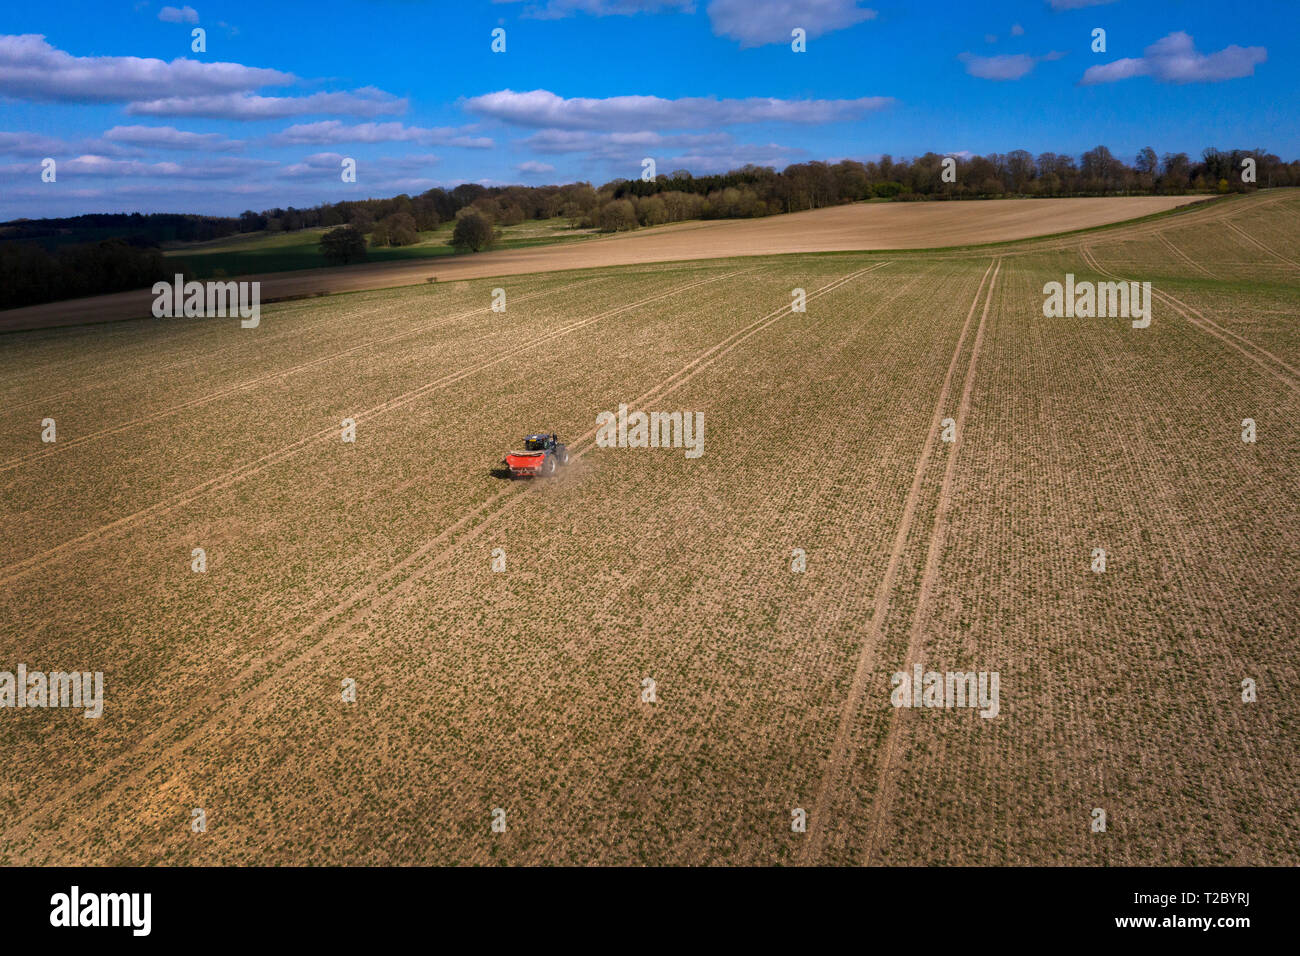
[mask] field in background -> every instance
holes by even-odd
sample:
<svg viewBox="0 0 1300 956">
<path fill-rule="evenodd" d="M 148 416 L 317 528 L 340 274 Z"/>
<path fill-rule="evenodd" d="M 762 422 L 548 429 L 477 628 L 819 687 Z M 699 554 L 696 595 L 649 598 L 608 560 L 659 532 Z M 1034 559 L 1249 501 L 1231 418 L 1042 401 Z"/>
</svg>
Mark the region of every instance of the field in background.
<svg viewBox="0 0 1300 956">
<path fill-rule="evenodd" d="M 518 246 L 469 255 L 430 258 L 417 250 L 407 261 L 371 262 L 343 267 L 251 275 L 248 279 L 259 281 L 262 301 L 441 281 L 676 261 L 792 253 L 950 247 L 1004 241 L 1092 228 L 1149 215 L 1205 216 L 1217 203 L 1252 203 L 1250 197 L 1229 197 L 1210 203 L 1198 196 L 1161 196 L 914 203 L 863 203 L 758 219 L 679 223 L 580 241 L 518 238 Z M 0 332 L 150 316 L 153 296 L 149 290 L 141 290 L 0 311 Z"/>
<path fill-rule="evenodd" d="M 312 228 L 289 232 L 262 232 L 245 234 L 204 242 L 170 244 L 163 254 L 189 277 L 200 279 L 323 268 L 328 266 L 320 252 L 319 241 L 328 228 Z M 506 250 L 569 242 L 594 236 L 595 230 L 571 228 L 565 219 L 557 218 L 497 227 L 499 238 L 495 248 Z M 449 244 L 454 223 L 449 221 L 432 230 L 419 233 L 419 242 L 408 246 L 367 248 L 368 261 L 378 263 L 451 256 L 457 253 Z"/>
<path fill-rule="evenodd" d="M 1002 863 L 1295 865 L 1300 862 L 1297 627 L 1300 623 L 1299 195 L 1273 192 L 1118 228 L 980 250 L 723 259 L 423 285 L 268 306 L 256 331 L 228 319 L 129 322 L 0 338 L 0 668 L 103 670 L 107 687 L 101 720 L 69 710 L 7 711 L 0 727 L 0 863 Z M 1042 286 L 1065 277 L 1151 280 L 1158 296 L 1148 330 L 1121 319 L 1044 319 Z M 1001 715 L 890 707 L 890 675 L 916 661 L 930 669 L 1000 672 Z M 594 447 L 595 414 L 623 403 L 637 409 L 703 412 L 705 453 Z M 553 482 L 506 482 L 492 468 L 525 431 L 558 430 L 576 461 Z M 40 443 L 43 418 L 57 419 L 58 443 Z M 808 291 L 807 313 L 790 313 L 791 289 Z M 208 572 L 190 571 L 192 548 L 206 548 Z M 1259 702 L 1241 703 L 1242 679 L 1258 682 Z M 490 312 L 492 288 L 506 288 L 507 312 Z M 1107 833 L 1090 833 L 1093 808 L 1106 809 Z M 1242 419 L 1257 421 L 1258 443 L 1241 442 Z M 342 419 L 356 419 L 356 444 L 340 441 Z M 808 833 L 791 832 L 794 808 L 808 812 Z M 190 832 L 194 807 L 205 809 L 207 833 Z M 1109 555 L 1105 574 L 1089 568 L 1096 547 Z M 507 832 L 491 831 L 493 808 L 506 810 Z M 794 548 L 807 553 L 807 571 L 791 573 Z M 642 702 L 644 679 L 655 680 L 657 703 Z"/>
</svg>

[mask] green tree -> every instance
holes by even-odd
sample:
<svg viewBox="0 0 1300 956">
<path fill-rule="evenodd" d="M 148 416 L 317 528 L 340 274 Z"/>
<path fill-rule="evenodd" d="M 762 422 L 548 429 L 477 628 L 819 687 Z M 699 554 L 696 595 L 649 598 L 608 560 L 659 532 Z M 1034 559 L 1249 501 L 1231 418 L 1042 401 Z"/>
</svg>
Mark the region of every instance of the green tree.
<svg viewBox="0 0 1300 956">
<path fill-rule="evenodd" d="M 366 260 L 366 248 L 365 237 L 356 227 L 349 225 L 335 228 L 322 235 L 320 242 L 320 249 L 327 263 L 334 265 L 342 265 Z"/>
<path fill-rule="evenodd" d="M 372 234 L 371 245 L 379 245 L 404 246 L 415 244 L 419 239 L 415 218 L 408 212 L 397 212 L 385 217 L 377 223 Z M 383 242 L 378 241 L 382 234 Z"/>
<path fill-rule="evenodd" d="M 656 196 L 644 198 L 637 206 L 638 218 L 643 225 L 650 226 L 658 225 L 667 221 L 667 211 L 664 201 Z"/>
<path fill-rule="evenodd" d="M 472 210 L 458 217 L 451 239 L 451 245 L 459 251 L 479 252 L 491 246 L 496 239 L 492 224 L 482 215 Z"/>
<path fill-rule="evenodd" d="M 352 210 L 348 223 L 362 233 L 368 233 L 374 227 L 374 217 L 370 210 L 362 206 L 355 206 Z"/>
<path fill-rule="evenodd" d="M 1161 179 L 1162 191 L 1166 193 L 1179 193 L 1185 191 L 1190 183 L 1191 163 L 1186 153 L 1167 154 L 1162 159 L 1163 173 Z"/>
<path fill-rule="evenodd" d="M 599 214 L 598 223 L 599 229 L 604 232 L 610 232 L 630 230 L 637 228 L 637 219 L 635 210 L 631 202 L 625 199 L 610 201 L 602 207 Z"/>
</svg>

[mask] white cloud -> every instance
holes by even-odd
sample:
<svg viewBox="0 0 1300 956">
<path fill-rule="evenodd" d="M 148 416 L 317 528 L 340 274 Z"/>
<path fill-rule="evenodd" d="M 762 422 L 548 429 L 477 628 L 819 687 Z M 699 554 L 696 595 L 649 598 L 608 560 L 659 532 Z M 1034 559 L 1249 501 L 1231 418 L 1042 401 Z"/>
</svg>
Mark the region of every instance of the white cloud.
<svg viewBox="0 0 1300 956">
<path fill-rule="evenodd" d="M 1013 36 L 1020 36 L 1026 33 L 1024 29 L 1018 22 L 1010 28 L 1010 34 Z"/>
<path fill-rule="evenodd" d="M 967 74 L 980 78 L 997 81 L 1017 80 L 1031 72 L 1039 61 L 1057 60 L 1066 54 L 1056 51 L 1040 56 L 1025 54 L 1008 54 L 985 57 L 966 52 L 959 55 L 958 59 L 965 64 Z"/>
<path fill-rule="evenodd" d="M 876 10 L 860 6 L 866 0 L 708 0 L 706 8 L 714 34 L 739 41 L 742 48 L 791 42 L 791 31 L 797 27 L 804 29 L 808 37 L 812 38 L 849 27 L 876 17 Z M 693 14 L 698 6 L 693 0 L 524 0 L 524 18 L 547 19 L 565 18 L 581 14 L 596 16 L 626 16 L 675 12 Z M 522 0 L 493 0 L 498 3 L 516 3 Z"/>
<path fill-rule="evenodd" d="M 438 180 L 426 177 L 397 177 L 395 178 L 376 180 L 373 184 L 373 188 L 378 192 L 385 194 L 398 194 L 403 193 L 412 194 L 421 193 L 440 184 Z"/>
<path fill-rule="evenodd" d="M 808 37 L 812 38 L 847 28 L 876 17 L 876 10 L 860 6 L 861 0 L 711 0 L 707 8 L 714 34 L 739 41 L 742 48 L 778 43 L 791 43 L 791 30 L 797 27 L 804 29 Z"/>
<path fill-rule="evenodd" d="M 86 154 L 59 163 L 58 170 L 60 176 L 66 173 L 114 178 L 128 177 L 132 178 L 147 177 L 193 179 L 219 179 L 246 176 L 276 164 L 272 161 L 230 158 L 212 162 L 202 162 L 195 164 L 182 164 L 170 161 L 149 163 L 137 160 L 122 160 L 94 154 Z"/>
<path fill-rule="evenodd" d="M 402 142 L 412 142 L 427 145 L 446 145 L 470 148 L 492 148 L 495 144 L 491 138 L 464 135 L 463 130 L 449 127 L 429 128 L 406 126 L 399 122 L 366 123 L 349 126 L 338 120 L 327 120 L 313 123 L 293 125 L 271 139 L 273 143 L 298 145 L 317 144 Z"/>
<path fill-rule="evenodd" d="M 145 151 L 133 143 L 113 141 L 102 137 L 90 137 L 70 140 L 29 132 L 0 132 L 0 154 L 8 155 L 65 158 L 71 155 L 87 154 L 120 157 L 139 157 L 145 155 Z"/>
<path fill-rule="evenodd" d="M 371 117 L 405 112 L 409 102 L 370 86 L 349 92 L 319 93 L 298 97 L 273 97 L 244 93 L 198 96 L 175 96 L 128 104 L 127 111 L 131 115 L 194 117 L 245 120 L 288 118 L 294 116 L 331 113 Z"/>
<path fill-rule="evenodd" d="M 662 134 L 653 131 L 601 132 L 546 129 L 519 141 L 519 145 L 539 153 L 556 154 L 583 152 L 612 158 L 621 158 L 650 149 L 658 150 L 688 148 L 732 143 L 732 137 L 726 133 L 684 134 Z"/>
<path fill-rule="evenodd" d="M 388 157 L 358 160 L 358 167 L 365 177 L 365 188 L 378 195 L 406 192 L 421 192 L 437 184 L 435 180 L 420 176 L 402 175 L 420 171 L 439 162 L 439 157 L 431 155 L 412 155 L 398 158 Z M 342 185 L 340 177 L 344 155 L 336 152 L 321 152 L 306 157 L 300 162 L 280 169 L 279 178 L 319 184 Z"/>
<path fill-rule="evenodd" d="M 464 106 L 473 113 L 520 126 L 566 129 L 641 130 L 651 127 L 670 129 L 698 129 L 750 123 L 774 122 L 800 124 L 825 124 L 859 119 L 892 103 L 889 97 L 868 97 L 850 100 L 787 100 L 772 98 L 721 99 L 701 97 L 666 99 L 655 96 L 618 96 L 603 98 L 564 98 L 544 89 L 518 93 L 508 89 L 468 99 Z"/>
<path fill-rule="evenodd" d="M 410 154 L 400 157 L 383 157 L 377 160 L 367 161 L 368 165 L 386 170 L 392 169 L 405 171 L 422 169 L 441 162 L 441 158 L 434 154 Z"/>
<path fill-rule="evenodd" d="M 158 19 L 163 22 L 197 24 L 199 20 L 199 15 L 195 9 L 187 5 L 180 8 L 169 6 L 162 7 L 158 15 Z"/>
<path fill-rule="evenodd" d="M 661 172 L 684 167 L 700 173 L 722 172 L 749 164 L 764 166 L 783 166 L 807 154 L 804 149 L 782 144 L 737 143 L 731 135 L 724 132 L 693 134 L 660 134 L 652 131 L 600 133 L 587 131 L 544 130 L 517 142 L 518 146 L 543 154 L 584 154 L 583 162 L 598 163 L 607 175 L 634 177 L 641 173 L 641 159 L 648 155 L 654 157 Z"/>
<path fill-rule="evenodd" d="M 182 131 L 170 126 L 149 126 L 133 125 L 129 126 L 115 126 L 104 133 L 103 138 L 108 141 L 142 147 L 185 150 L 226 151 L 239 149 L 244 145 L 242 141 L 228 139 L 220 134 Z"/>
<path fill-rule="evenodd" d="M 742 143 L 696 150 L 668 157 L 660 165 L 661 171 L 678 168 L 688 168 L 694 173 L 723 173 L 749 165 L 781 168 L 807 155 L 805 150 L 776 143 L 758 144 Z"/>
<path fill-rule="evenodd" d="M 526 161 L 516 165 L 516 170 L 525 175 L 548 175 L 554 173 L 557 169 L 552 165 L 535 161 Z"/>
<path fill-rule="evenodd" d="M 569 17 L 579 13 L 596 16 L 629 16 L 642 13 L 679 12 L 694 12 L 694 0 L 541 0 L 541 2 L 527 2 L 523 14 L 524 18 L 541 19 L 555 19 Z M 514 3 L 520 0 L 493 0 L 498 3 Z"/>
<path fill-rule="evenodd" d="M 293 83 L 297 78 L 290 73 L 226 62 L 202 62 L 181 58 L 169 62 L 148 58 L 111 56 L 77 57 L 51 46 L 42 35 L 0 35 L 0 94 L 35 101 L 100 102 L 128 101 L 162 96 L 177 97 L 209 96 Z"/>
<path fill-rule="evenodd" d="M 335 180 L 336 189 L 329 195 L 322 195 L 323 183 L 300 184 L 270 179 L 249 183 L 227 180 L 188 180 L 173 178 L 119 178 L 104 185 L 80 186 L 76 184 L 96 181 L 71 179 L 56 190 L 39 183 L 39 169 L 22 171 L 36 183 L 35 188 L 0 191 L 0 218 L 11 218 L 24 215 L 55 216 L 121 212 L 125 208 L 143 213 L 158 212 L 192 212 L 221 215 L 235 215 L 249 207 L 260 209 L 275 205 L 307 207 L 326 199 L 339 198 L 347 187 Z M 413 193 L 424 189 L 408 189 Z"/>
<path fill-rule="evenodd" d="M 52 156 L 66 147 L 63 140 L 42 134 L 27 132 L 0 132 L 0 154 L 27 156 Z"/>
<path fill-rule="evenodd" d="M 331 152 L 325 152 L 309 155 L 301 162 L 285 167 L 282 172 L 282 176 L 289 178 L 297 178 L 320 179 L 325 173 L 337 177 L 341 171 L 341 163 L 345 157 L 341 153 Z"/>
<path fill-rule="evenodd" d="M 51 46 L 42 35 L 0 35 L 0 95 L 37 102 L 127 103 L 126 113 L 139 116 L 194 117 L 245 120 L 272 119 L 317 114 L 336 114 L 366 117 L 404 113 L 409 101 L 370 86 L 346 92 L 320 92 L 302 96 L 267 96 L 253 91 L 298 83 L 300 79 L 291 73 L 227 62 L 204 62 L 181 58 L 169 62 L 150 58 L 110 56 L 77 57 Z"/>
<path fill-rule="evenodd" d="M 1085 73 L 1081 81 L 1083 85 L 1108 83 L 1140 76 L 1149 76 L 1160 82 L 1173 83 L 1214 82 L 1253 75 L 1255 66 L 1266 61 L 1268 53 L 1264 47 L 1241 47 L 1233 44 L 1213 54 L 1202 54 L 1195 49 L 1193 38 L 1185 32 L 1179 31 L 1170 34 L 1145 49 L 1143 57 L 1122 59 L 1091 67 Z"/>
</svg>

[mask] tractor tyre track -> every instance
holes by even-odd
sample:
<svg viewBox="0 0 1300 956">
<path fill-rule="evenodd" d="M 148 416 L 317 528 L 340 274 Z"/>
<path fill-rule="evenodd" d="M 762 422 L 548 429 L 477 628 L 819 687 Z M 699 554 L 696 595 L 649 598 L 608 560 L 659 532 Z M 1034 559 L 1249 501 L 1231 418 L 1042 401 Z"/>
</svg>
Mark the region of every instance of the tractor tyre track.
<svg viewBox="0 0 1300 956">
<path fill-rule="evenodd" d="M 0 569 L 0 584 L 6 584 L 63 556 L 93 545 L 121 530 L 193 502 L 210 492 L 224 489 L 291 457 L 305 447 L 337 436 L 338 428 L 332 425 L 327 427 L 184 491 Z M 409 404 L 428 392 L 445 387 L 549 341 L 612 316 L 644 306 L 702 285 L 740 274 L 732 272 L 709 277 L 570 324 L 537 337 L 522 345 L 506 349 L 490 359 L 448 374 L 353 415 L 353 419 L 358 423 Z"/>
<path fill-rule="evenodd" d="M 937 400 L 931 422 L 903 509 L 884 575 L 877 590 L 871 619 L 866 634 L 861 642 L 849 693 L 843 705 L 837 730 L 810 816 L 808 838 L 800 861 L 806 864 L 815 863 L 820 856 L 827 829 L 824 818 L 847 753 L 853 718 L 864 693 L 869 669 L 876 646 L 882 638 L 884 619 L 888 612 L 895 579 L 901 565 L 912 523 L 921 495 L 921 490 L 936 439 L 936 433 L 947 406 L 954 376 L 976 311 L 990 274 L 995 282 L 1002 260 L 994 260 L 986 269 L 963 324 Z M 991 296 L 992 284 L 990 280 L 987 293 Z"/>
<path fill-rule="evenodd" d="M 1232 221 L 1225 219 L 1224 224 L 1231 230 L 1249 243 L 1270 256 L 1294 268 L 1300 268 L 1300 264 L 1283 256 L 1249 234 L 1239 227 Z"/>
<path fill-rule="evenodd" d="M 297 373 L 335 361 L 358 352 L 424 333 L 444 324 L 491 312 L 490 306 L 457 314 L 445 319 L 357 345 L 336 353 L 240 382 L 207 394 L 104 429 L 55 443 L 40 450 L 0 463 L 0 474 L 30 462 L 46 458 L 53 454 L 105 437 L 158 421 L 188 409 L 198 407 L 258 386 L 281 380 Z M 528 294 L 515 299 L 516 304 L 542 296 L 566 292 L 598 280 L 588 280 L 552 289 Z"/>
<path fill-rule="evenodd" d="M 33 824 L 105 780 L 136 754 L 164 737 L 203 710 L 211 714 L 182 738 L 169 744 L 158 757 L 140 769 L 118 776 L 86 813 L 106 806 L 121 789 L 143 781 L 169 759 L 180 755 L 219 714 L 254 702 L 270 690 L 276 676 L 290 666 L 306 664 L 315 659 L 338 638 L 351 633 L 352 624 L 338 625 L 321 639 L 303 648 L 300 642 L 371 598 L 370 610 L 408 588 L 423 573 L 436 565 L 525 498 L 513 487 L 507 487 L 435 536 L 379 578 L 354 591 L 230 681 L 237 687 L 266 668 L 268 660 L 274 668 L 257 685 L 234 698 L 223 698 L 219 689 L 159 727 L 142 740 L 31 813 L 11 824 L 5 839 L 11 843 L 30 834 Z M 673 391 L 712 362 L 791 312 L 787 304 L 738 330 L 632 401 L 637 404 Z M 808 295 L 809 300 L 820 297 L 862 275 L 891 264 L 885 261 L 839 278 Z M 452 542 L 387 592 L 381 589 L 447 541 Z M 46 852 L 58 835 L 51 830 L 32 848 L 35 855 Z M 594 427 L 573 442 L 570 449 L 594 439 Z M 662 298 L 704 283 L 697 282 L 654 298 Z M 577 460 L 591 448 L 589 444 L 570 455 Z M 285 662 L 286 654 L 295 647 L 301 652 Z M 739 274 L 735 272 L 705 280 L 709 281 Z M 467 533 L 456 539 L 457 532 L 467 529 Z"/>
<path fill-rule="evenodd" d="M 964 381 L 956 422 L 955 440 L 948 454 L 939 495 L 936 513 L 926 554 L 917 603 L 911 620 L 907 652 L 904 661 L 904 671 L 917 659 L 922 643 L 922 628 L 939 571 L 953 496 L 952 488 L 957 459 L 964 439 L 965 423 L 969 412 L 978 359 L 993 295 L 993 287 L 999 275 L 995 271 L 977 329 Z M 864 864 L 871 864 L 893 797 L 891 769 L 900 731 L 902 710 L 896 708 L 890 715 L 889 727 L 881 759 Z"/>
<path fill-rule="evenodd" d="M 1279 357 L 1237 333 L 1218 324 L 1170 294 L 1152 287 L 1152 292 L 1158 299 L 1171 307 L 1191 324 L 1220 340 L 1243 355 L 1253 363 L 1294 391 L 1300 392 L 1300 372 Z M 1122 281 L 1131 281 L 1102 267 L 1093 254 L 1090 247 L 1085 245 L 1080 247 L 1083 258 L 1099 274 Z M 1282 369 L 1268 364 L 1264 359 L 1270 360 Z"/>
</svg>

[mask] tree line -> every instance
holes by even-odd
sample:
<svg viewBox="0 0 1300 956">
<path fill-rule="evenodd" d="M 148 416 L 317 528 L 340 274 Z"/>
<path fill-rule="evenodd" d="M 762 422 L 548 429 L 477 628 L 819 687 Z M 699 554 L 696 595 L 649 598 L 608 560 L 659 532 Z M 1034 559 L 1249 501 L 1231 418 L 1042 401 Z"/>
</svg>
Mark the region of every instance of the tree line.
<svg viewBox="0 0 1300 956">
<path fill-rule="evenodd" d="M 162 279 L 170 279 L 175 270 L 169 268 L 159 249 L 114 238 L 91 243 L 65 246 L 51 252 L 38 244 L 27 242 L 0 242 L 0 310 L 58 300 L 147 287 Z"/>
<path fill-rule="evenodd" d="M 1008 198 L 1214 193 L 1300 185 L 1300 161 L 1285 163 L 1265 150 L 1205 150 L 1198 161 L 1183 153 L 1158 154 L 1148 146 L 1129 165 L 1104 146 L 1098 146 L 1078 158 L 1050 152 L 1035 156 L 1024 150 L 981 156 L 944 156 L 933 153 L 897 161 L 887 154 L 876 161 L 812 162 L 792 165 L 779 172 L 769 167 L 748 166 L 722 175 L 694 177 L 684 170 L 649 180 L 623 180 L 607 184 L 597 191 L 598 205 L 584 216 L 584 223 L 607 232 L 693 218 L 742 218 L 800 211 L 865 200 L 921 201 Z M 1251 179 L 1244 178 L 1243 160 L 1252 160 Z"/>
<path fill-rule="evenodd" d="M 945 156 L 934 153 L 896 161 L 888 154 L 875 161 L 812 162 L 789 165 L 783 170 L 751 165 L 719 175 L 695 176 L 683 169 L 649 179 L 617 179 L 598 187 L 586 182 L 533 187 L 462 184 L 450 190 L 435 188 L 419 195 L 324 204 L 310 209 L 278 208 L 240 214 L 239 232 L 276 231 L 349 225 L 371 237 L 371 245 L 400 245 L 417 241 L 417 234 L 475 211 L 495 227 L 563 216 L 573 227 L 617 231 L 690 219 L 747 218 L 806 210 L 872 199 L 906 201 L 1002 198 L 1214 193 L 1300 185 L 1300 160 L 1287 163 L 1263 149 L 1205 150 L 1197 160 L 1182 152 L 1160 155 L 1147 146 L 1129 164 L 1103 145 L 1078 157 L 1048 152 L 1036 156 L 1024 150 L 981 156 Z M 1244 178 L 1243 159 L 1254 163 L 1254 181 Z"/>
<path fill-rule="evenodd" d="M 751 218 L 868 200 L 929 201 L 995 198 L 1214 193 L 1300 185 L 1300 161 L 1286 162 L 1262 149 L 1204 150 L 1198 158 L 1144 148 L 1128 164 L 1101 145 L 1077 157 L 1048 152 L 1035 156 L 1024 150 L 981 156 L 945 156 L 931 152 L 911 159 L 798 163 L 782 169 L 750 165 L 720 175 L 694 176 L 684 169 L 649 179 L 617 179 L 598 187 L 586 182 L 542 186 L 461 184 L 451 189 L 434 188 L 418 195 L 324 203 L 310 208 L 279 207 L 227 217 L 168 214 L 95 214 L 62 219 L 16 220 L 0 228 L 0 308 L 146 286 L 167 274 L 158 243 L 223 238 L 237 233 L 278 232 L 335 226 L 333 239 L 321 245 L 328 262 L 363 260 L 367 246 L 407 246 L 443 223 L 455 221 L 451 243 L 463 252 L 490 248 L 500 227 L 560 217 L 574 227 L 613 232 L 693 219 Z M 1254 166 L 1253 181 L 1244 175 L 1248 159 Z"/>
<path fill-rule="evenodd" d="M 86 214 L 73 217 L 38 219 L 18 219 L 0 225 L 0 240 L 33 241 L 52 251 L 63 245 L 109 238 L 127 238 L 136 246 L 158 245 L 170 241 L 201 241 L 226 237 L 240 232 L 240 222 L 237 218 L 182 214 L 165 214 L 118 213 L 114 214 Z"/>
</svg>

